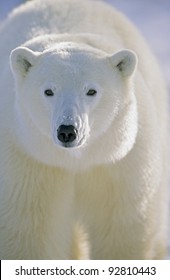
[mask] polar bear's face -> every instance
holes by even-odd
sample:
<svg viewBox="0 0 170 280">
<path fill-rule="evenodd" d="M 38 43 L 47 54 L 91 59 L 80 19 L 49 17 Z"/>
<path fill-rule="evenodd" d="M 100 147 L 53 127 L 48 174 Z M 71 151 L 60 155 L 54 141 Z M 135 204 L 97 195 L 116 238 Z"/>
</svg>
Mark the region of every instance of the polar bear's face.
<svg viewBox="0 0 170 280">
<path fill-rule="evenodd" d="M 82 45 L 78 45 L 71 43 L 60 43 L 54 48 L 42 53 L 34 52 L 27 48 L 21 47 L 14 50 L 11 55 L 11 64 L 16 83 L 16 109 L 19 123 L 24 144 L 29 152 L 39 159 L 49 163 L 52 158 L 60 154 L 64 157 L 79 159 L 79 163 L 87 157 L 90 163 L 99 158 L 100 149 L 105 149 L 106 156 L 101 155 L 101 159 L 95 162 L 106 161 L 106 158 L 114 160 L 122 157 L 133 145 L 136 135 L 137 118 L 135 109 L 136 105 L 131 83 L 131 78 L 135 68 L 136 62 L 135 54 L 130 51 L 126 50 L 110 55 L 96 49 Z M 95 154 L 93 153 L 97 146 L 96 154 L 92 160 L 90 153 Z M 43 158 L 42 153 L 47 153 L 51 155 L 49 159 L 47 154 Z M 131 120 L 132 116 L 135 120 Z"/>
</svg>

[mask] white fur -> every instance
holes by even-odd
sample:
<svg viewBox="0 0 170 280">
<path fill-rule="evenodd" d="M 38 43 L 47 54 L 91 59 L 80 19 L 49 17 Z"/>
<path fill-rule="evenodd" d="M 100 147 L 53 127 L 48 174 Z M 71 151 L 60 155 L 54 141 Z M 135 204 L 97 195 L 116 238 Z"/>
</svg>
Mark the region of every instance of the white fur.
<svg viewBox="0 0 170 280">
<path fill-rule="evenodd" d="M 84 258 L 101 259 L 156 259 L 165 257 L 167 242 L 167 208 L 168 164 L 167 93 L 156 62 L 145 43 L 134 27 L 120 13 L 101 2 L 71 0 L 37 0 L 23 5 L 15 10 L 3 24 L 0 30 L 0 35 L 3 39 L 0 48 L 1 59 L 0 82 L 1 93 L 0 108 L 0 253 L 1 259 L 80 259 Z M 77 138 L 65 148 L 58 137 L 58 130 L 61 125 L 71 125 L 75 127 Z M 45 96 L 44 91 L 48 89 L 52 90 L 54 96 Z M 86 95 L 91 88 L 98 92 L 92 96 Z M 10 66 L 6 63 L 10 59 Z"/>
</svg>

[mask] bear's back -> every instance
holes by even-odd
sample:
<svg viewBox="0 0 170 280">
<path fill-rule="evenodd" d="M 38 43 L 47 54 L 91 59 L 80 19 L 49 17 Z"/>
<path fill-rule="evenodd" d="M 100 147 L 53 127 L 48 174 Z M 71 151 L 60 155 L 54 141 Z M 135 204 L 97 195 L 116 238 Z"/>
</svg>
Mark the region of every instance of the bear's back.
<svg viewBox="0 0 170 280">
<path fill-rule="evenodd" d="M 87 33 L 102 36 L 100 41 L 102 48 L 111 53 L 122 48 L 130 48 L 139 53 L 141 49 L 145 48 L 143 38 L 140 37 L 137 30 L 133 26 L 124 16 L 115 9 L 104 3 L 99 1 L 89 0 L 84 1 L 72 0 L 34 0 L 20 6 L 13 11 L 0 27 L 0 34 L 3 39 L 1 42 L 0 52 L 4 51 L 8 52 L 29 40 L 43 34 L 58 34 L 69 33 L 73 34 L 78 33 Z M 101 42 L 108 38 L 110 43 L 110 44 Z"/>
</svg>

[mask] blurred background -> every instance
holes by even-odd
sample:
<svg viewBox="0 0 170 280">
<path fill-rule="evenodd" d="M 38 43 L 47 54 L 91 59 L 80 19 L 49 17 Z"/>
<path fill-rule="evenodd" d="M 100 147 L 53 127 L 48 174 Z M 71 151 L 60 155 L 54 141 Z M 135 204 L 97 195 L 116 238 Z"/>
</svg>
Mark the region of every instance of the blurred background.
<svg viewBox="0 0 170 280">
<path fill-rule="evenodd" d="M 161 69 L 167 82 L 167 84 L 170 94 L 170 0 L 102 0 L 105 2 L 109 3 L 117 8 L 125 14 L 135 24 L 146 39 L 151 48 L 153 52 L 157 58 Z M 25 1 L 26 0 L 0 0 L 0 24 L 6 18 L 8 14 L 12 9 Z M 170 252 L 169 254 L 169 260 L 170 258 Z M 79 0 L 82 1 L 87 1 L 85 0 Z"/>
<path fill-rule="evenodd" d="M 170 91 L 170 27 L 170 0 L 110 0 L 105 0 L 104 2 L 110 3 L 116 7 L 120 10 L 124 12 L 138 28 L 146 39 L 152 50 L 158 58 L 160 66 L 161 67 L 168 85 Z"/>
</svg>

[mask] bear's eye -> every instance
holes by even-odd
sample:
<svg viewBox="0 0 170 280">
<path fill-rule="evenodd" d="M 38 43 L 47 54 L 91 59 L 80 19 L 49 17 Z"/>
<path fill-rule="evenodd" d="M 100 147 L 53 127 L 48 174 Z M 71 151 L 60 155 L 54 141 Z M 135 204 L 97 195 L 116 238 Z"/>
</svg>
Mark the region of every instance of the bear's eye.
<svg viewBox="0 0 170 280">
<path fill-rule="evenodd" d="M 44 91 L 44 94 L 47 96 L 54 96 L 54 94 L 52 90 L 50 89 L 48 89 Z"/>
<path fill-rule="evenodd" d="M 89 89 L 89 90 L 86 95 L 89 96 L 93 96 L 97 94 L 97 91 L 94 89 Z"/>
</svg>

